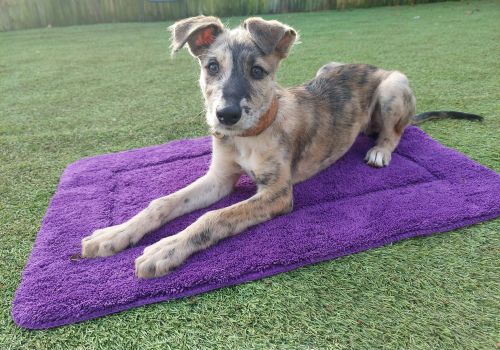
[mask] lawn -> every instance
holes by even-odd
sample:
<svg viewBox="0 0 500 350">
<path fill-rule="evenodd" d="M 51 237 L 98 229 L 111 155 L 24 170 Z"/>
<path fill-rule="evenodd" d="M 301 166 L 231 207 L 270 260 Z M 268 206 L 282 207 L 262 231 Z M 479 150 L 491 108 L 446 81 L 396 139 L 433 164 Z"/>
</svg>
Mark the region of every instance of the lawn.
<svg viewBox="0 0 500 350">
<path fill-rule="evenodd" d="M 499 219 L 432 237 L 409 240 L 261 280 L 184 299 L 151 305 L 79 324 L 43 331 L 27 331 L 14 326 L 10 316 L 11 302 L 48 203 L 67 164 L 79 158 L 207 134 L 197 80 L 197 63 L 184 51 L 171 61 L 166 23 L 128 23 L 56 28 L 0 33 L 0 343 L 3 349 L 200 349 L 204 348 L 285 349 L 494 349 L 500 340 Z M 484 124 L 453 120 L 427 122 L 421 127 L 437 140 L 500 172 L 500 63 L 500 7 L 498 1 L 441 3 L 406 7 L 393 7 L 271 16 L 300 30 L 302 40 L 282 66 L 278 80 L 287 87 L 310 79 L 320 65 L 331 60 L 369 63 L 406 72 L 418 99 L 417 110 L 453 109 L 485 115 Z M 224 19 L 225 24 L 237 25 L 242 18 Z"/>
</svg>

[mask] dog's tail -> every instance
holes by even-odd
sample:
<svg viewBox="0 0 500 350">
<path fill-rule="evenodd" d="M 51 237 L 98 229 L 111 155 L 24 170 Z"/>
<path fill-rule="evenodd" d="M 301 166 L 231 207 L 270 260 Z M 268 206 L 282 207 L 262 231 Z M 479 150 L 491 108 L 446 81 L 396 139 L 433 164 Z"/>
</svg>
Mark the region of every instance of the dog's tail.
<svg viewBox="0 0 500 350">
<path fill-rule="evenodd" d="M 424 122 L 428 120 L 437 119 L 443 119 L 447 118 L 456 119 L 463 119 L 482 122 L 484 118 L 481 116 L 473 114 L 453 111 L 431 111 L 429 112 L 425 112 L 411 117 L 412 124 L 419 124 Z"/>
</svg>

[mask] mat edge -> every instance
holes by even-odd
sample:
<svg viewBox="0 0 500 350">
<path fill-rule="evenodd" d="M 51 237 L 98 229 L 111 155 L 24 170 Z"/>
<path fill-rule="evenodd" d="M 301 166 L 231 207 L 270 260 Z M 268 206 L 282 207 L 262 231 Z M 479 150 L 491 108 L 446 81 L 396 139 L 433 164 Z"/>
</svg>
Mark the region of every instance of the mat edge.
<svg viewBox="0 0 500 350">
<path fill-rule="evenodd" d="M 293 264 L 247 274 L 241 276 L 230 284 L 218 285 L 207 285 L 191 290 L 186 293 L 181 293 L 177 296 L 173 298 L 166 296 L 157 297 L 147 300 L 141 299 L 135 302 L 121 305 L 108 309 L 88 314 L 81 318 L 75 319 L 67 318 L 55 321 L 44 323 L 43 326 L 36 324 L 25 323 L 17 319 L 14 314 L 14 307 L 12 307 L 11 312 L 12 319 L 16 325 L 23 329 L 36 330 L 42 330 L 75 324 L 139 307 L 162 302 L 184 298 L 207 292 L 237 285 L 262 279 L 282 273 L 291 271 L 298 268 L 333 260 L 349 255 L 384 247 L 395 242 L 449 232 L 460 228 L 469 227 L 476 224 L 497 219 L 500 215 L 500 209 L 495 212 L 485 215 L 446 225 L 438 229 L 428 229 L 411 231 L 403 234 L 393 236 L 380 241 L 376 241 L 376 244 L 380 244 L 375 248 L 371 248 L 366 246 L 372 246 L 375 242 L 370 242 L 358 247 L 360 249 L 347 250 L 338 255 L 335 254 L 322 257 L 315 260 Z"/>
</svg>

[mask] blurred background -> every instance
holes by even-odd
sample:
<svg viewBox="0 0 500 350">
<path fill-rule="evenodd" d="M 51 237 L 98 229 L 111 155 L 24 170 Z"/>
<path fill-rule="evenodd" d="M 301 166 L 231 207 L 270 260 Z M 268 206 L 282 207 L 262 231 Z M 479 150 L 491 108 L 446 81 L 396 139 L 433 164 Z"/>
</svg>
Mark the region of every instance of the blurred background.
<svg viewBox="0 0 500 350">
<path fill-rule="evenodd" d="M 393 5 L 403 5 L 436 2 L 436 0 L 266 0 L 135 0 L 0 0 L 0 31 L 44 27 L 117 22 L 143 22 L 173 20 L 202 14 L 209 15 L 216 15 L 221 17 L 276 13 L 299 12 Z"/>
</svg>

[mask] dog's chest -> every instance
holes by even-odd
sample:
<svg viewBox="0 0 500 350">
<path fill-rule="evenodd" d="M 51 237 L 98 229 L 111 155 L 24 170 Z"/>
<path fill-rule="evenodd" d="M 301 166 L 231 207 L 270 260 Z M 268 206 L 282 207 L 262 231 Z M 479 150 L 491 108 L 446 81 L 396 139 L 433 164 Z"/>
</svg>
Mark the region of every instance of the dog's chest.
<svg viewBox="0 0 500 350">
<path fill-rule="evenodd" d="M 270 158 L 274 158 L 273 156 L 276 151 L 275 145 L 267 140 L 259 140 L 260 138 L 239 138 L 235 141 L 236 157 L 236 161 L 245 172 L 253 177 L 252 173 L 259 173 L 261 169 L 267 167 Z"/>
</svg>

